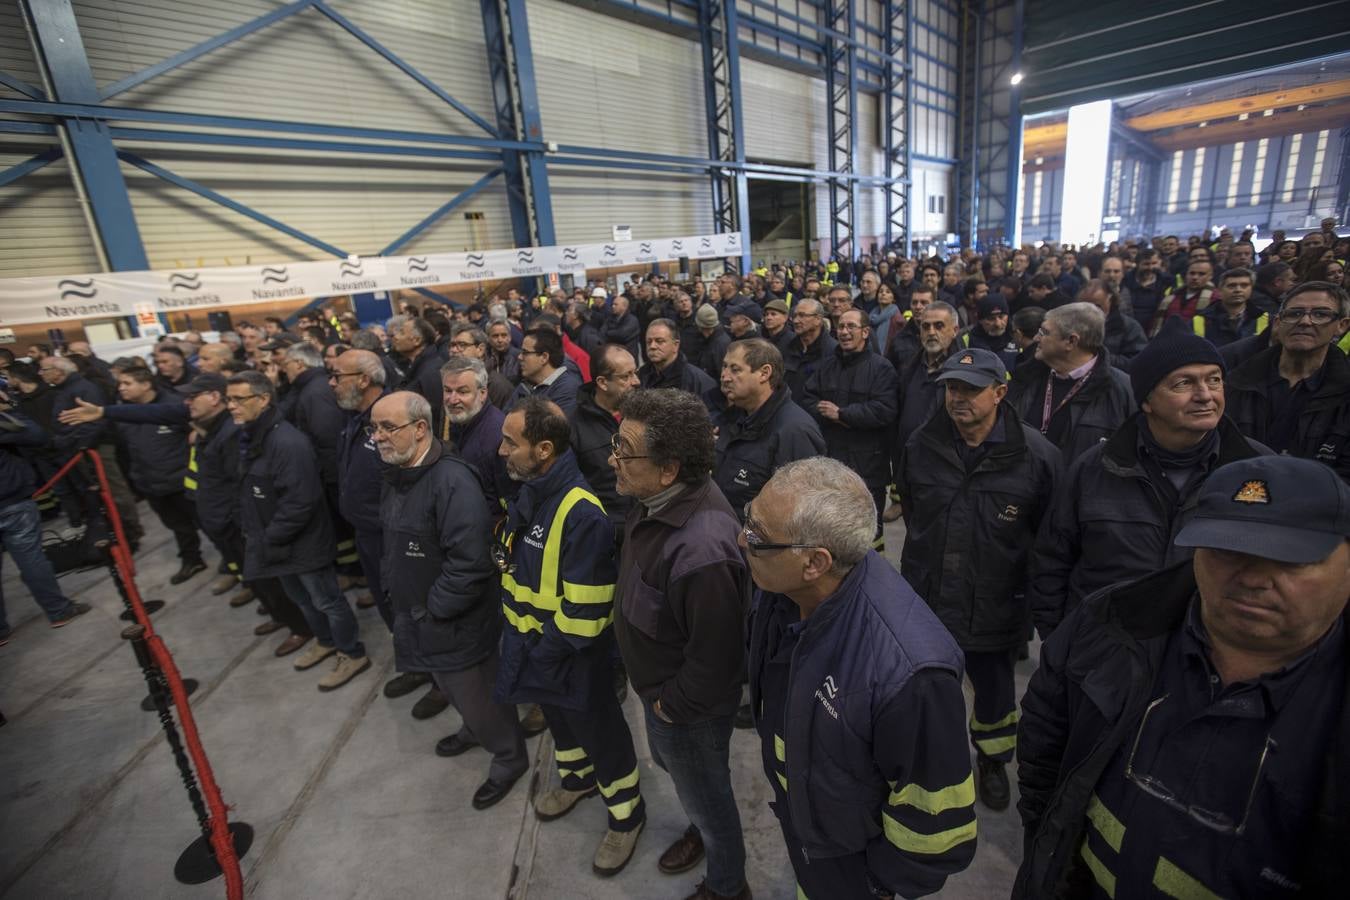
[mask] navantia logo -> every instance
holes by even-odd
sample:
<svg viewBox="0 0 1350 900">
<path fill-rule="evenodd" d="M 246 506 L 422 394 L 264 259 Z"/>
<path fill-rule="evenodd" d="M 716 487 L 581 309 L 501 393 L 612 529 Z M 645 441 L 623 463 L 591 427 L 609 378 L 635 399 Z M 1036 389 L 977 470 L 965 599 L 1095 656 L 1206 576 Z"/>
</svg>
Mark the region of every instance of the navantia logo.
<svg viewBox="0 0 1350 900">
<path fill-rule="evenodd" d="M 97 289 L 92 278 L 84 279 L 67 278 L 59 281 L 57 286 L 62 300 L 69 300 L 73 298 L 88 300 L 94 298 L 97 294 Z"/>
<path fill-rule="evenodd" d="M 826 677 L 823 685 L 824 689 L 830 698 L 832 699 L 838 694 L 838 689 L 832 675 Z"/>
<path fill-rule="evenodd" d="M 538 541 L 544 537 L 544 527 L 541 525 L 535 525 L 531 530 L 530 536 Z"/>
</svg>

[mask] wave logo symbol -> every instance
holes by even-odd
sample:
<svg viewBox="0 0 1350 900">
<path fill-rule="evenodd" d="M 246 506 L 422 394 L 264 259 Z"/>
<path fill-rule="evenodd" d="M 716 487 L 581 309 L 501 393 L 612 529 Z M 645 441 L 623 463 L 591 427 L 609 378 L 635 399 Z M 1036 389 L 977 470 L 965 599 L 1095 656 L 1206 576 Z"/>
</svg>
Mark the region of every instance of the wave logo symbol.
<svg viewBox="0 0 1350 900">
<path fill-rule="evenodd" d="M 683 244 L 681 240 L 677 239 L 672 241 L 671 246 L 674 251 L 683 251 Z"/>
<path fill-rule="evenodd" d="M 286 266 L 278 267 L 266 267 L 262 268 L 260 273 L 264 284 L 271 283 L 285 283 L 289 281 L 289 275 Z"/>
<path fill-rule="evenodd" d="M 426 272 L 428 268 L 427 257 L 408 257 L 406 264 L 408 270 L 418 272 Z"/>
<path fill-rule="evenodd" d="M 196 273 L 186 273 L 188 274 L 174 272 L 170 274 L 169 279 L 171 292 L 181 289 L 189 291 L 198 291 L 201 287 L 200 276 Z"/>
<path fill-rule="evenodd" d="M 340 269 L 342 277 L 358 277 L 363 276 L 363 262 L 359 260 L 355 262 L 344 260 L 340 264 Z"/>
<path fill-rule="evenodd" d="M 617 254 L 617 249 L 615 245 L 604 245 L 603 250 L 603 257 L 615 257 Z"/>
<path fill-rule="evenodd" d="M 652 243 L 641 243 L 639 249 L 640 253 L 645 254 L 652 254 Z"/>
<path fill-rule="evenodd" d="M 517 263 L 534 265 L 534 255 L 532 249 L 521 249 L 516 252 L 517 258 Z"/>
<path fill-rule="evenodd" d="M 575 261 L 579 258 L 575 248 L 568 247 L 564 247 L 562 253 L 562 258 L 566 261 Z"/>
<path fill-rule="evenodd" d="M 700 242 L 700 250 L 705 251 L 710 251 L 712 248 L 712 244 L 711 240 L 707 238 L 703 238 Z"/>
<path fill-rule="evenodd" d="M 92 278 L 82 279 L 67 278 L 59 281 L 57 286 L 62 300 L 68 300 L 75 298 L 88 300 L 94 298 L 97 294 L 97 289 Z"/>
<path fill-rule="evenodd" d="M 483 254 L 467 254 L 466 259 L 468 268 L 483 268 L 485 265 L 485 259 Z"/>
</svg>

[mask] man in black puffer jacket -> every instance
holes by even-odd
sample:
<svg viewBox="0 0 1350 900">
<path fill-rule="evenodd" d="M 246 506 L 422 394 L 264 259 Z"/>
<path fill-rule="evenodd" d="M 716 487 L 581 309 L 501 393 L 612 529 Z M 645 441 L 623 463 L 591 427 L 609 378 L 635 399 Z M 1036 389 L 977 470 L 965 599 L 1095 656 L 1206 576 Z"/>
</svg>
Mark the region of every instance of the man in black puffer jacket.
<svg viewBox="0 0 1350 900">
<path fill-rule="evenodd" d="M 610 466 L 611 440 L 618 431 L 619 423 L 616 417 L 620 403 L 625 395 L 639 384 L 635 359 L 625 348 L 616 344 L 603 344 L 589 357 L 592 380 L 577 391 L 577 408 L 570 418 L 571 444 L 581 471 L 591 489 L 601 501 L 606 513 L 615 527 L 616 543 L 621 544 L 626 516 L 632 505 L 631 498 L 618 494 L 614 469 Z"/>
<path fill-rule="evenodd" d="M 441 756 L 456 756 L 480 744 L 494 755 L 487 780 L 473 794 L 472 805 L 483 810 L 502 799 L 530 765 L 514 707 L 493 700 L 501 622 L 497 610 L 500 583 L 490 553 L 492 521 L 475 471 L 433 437 L 431 407 L 421 395 L 401 391 L 378 400 L 370 417 L 378 425 L 407 425 L 397 430 L 383 427 L 374 435 L 381 458 L 387 465 L 380 509 L 384 551 L 380 579 L 394 614 L 394 647 L 398 667 L 405 672 L 428 671 L 464 719 L 460 732 L 439 741 L 435 750 Z"/>
</svg>

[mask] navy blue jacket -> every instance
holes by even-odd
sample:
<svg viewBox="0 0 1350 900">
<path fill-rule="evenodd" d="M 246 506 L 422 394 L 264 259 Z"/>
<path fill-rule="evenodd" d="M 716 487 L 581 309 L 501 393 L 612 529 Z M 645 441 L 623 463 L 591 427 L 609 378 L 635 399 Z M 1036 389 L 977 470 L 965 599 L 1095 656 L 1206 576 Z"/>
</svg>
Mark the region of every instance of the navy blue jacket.
<svg viewBox="0 0 1350 900">
<path fill-rule="evenodd" d="M 636 316 L 629 312 L 621 316 L 616 316 L 612 313 L 607 317 L 601 332 L 602 342 L 623 346 L 632 354 L 635 360 L 640 359 L 639 348 L 641 341 L 641 326 Z"/>
<path fill-rule="evenodd" d="M 130 463 L 129 480 L 140 493 L 147 496 L 167 496 L 183 491 L 189 456 L 188 435 L 190 428 L 186 407 L 180 394 L 158 389 L 153 401 L 147 404 L 120 404 L 104 408 L 105 418 L 118 423 L 117 428 L 127 445 Z M 164 416 L 137 417 L 140 407 L 151 407 L 153 413 L 162 412 L 152 407 L 161 407 Z"/>
<path fill-rule="evenodd" d="M 213 540 L 223 543 L 239 528 L 239 491 L 240 465 L 239 440 L 241 432 L 228 412 L 221 412 L 216 419 L 204 424 L 205 430 L 199 434 L 195 449 L 197 467 L 195 499 L 200 527 Z"/>
<path fill-rule="evenodd" d="M 338 406 L 325 369 L 315 367 L 304 370 L 294 381 L 291 388 L 292 401 L 287 412 L 287 419 L 311 440 L 318 458 L 321 479 L 325 485 L 337 484 L 339 468 L 338 463 L 339 448 L 344 428 L 350 416 Z"/>
<path fill-rule="evenodd" d="M 255 421 L 241 430 L 240 524 L 245 538 L 244 580 L 315 571 L 333 563 L 337 551 L 332 521 L 328 513 L 313 447 L 306 435 L 284 420 L 279 410 L 270 407 Z"/>
<path fill-rule="evenodd" d="M 461 671 L 485 661 L 497 646 L 502 621 L 497 611 L 499 578 L 490 554 L 491 524 L 474 471 L 461 459 L 435 440 L 422 465 L 406 468 L 390 466 L 384 474 L 380 511 L 383 533 L 381 584 L 394 610 L 393 638 L 396 658 L 400 671 Z"/>
<path fill-rule="evenodd" d="M 713 475 L 718 487 L 739 516 L 747 503 L 753 500 L 778 467 L 791 461 L 825 454 L 825 440 L 814 420 L 793 401 L 786 385 L 780 385 L 758 410 L 748 416 L 740 408 L 728 407 L 717 421 L 716 466 Z"/>
<path fill-rule="evenodd" d="M 0 415 L 0 509 L 30 499 L 36 487 L 34 471 L 20 448 L 41 448 L 48 444 L 50 438 L 37 424 L 22 414 L 13 411 Z"/>
<path fill-rule="evenodd" d="M 381 531 L 380 505 L 384 471 L 388 468 L 381 459 L 373 438 L 365 433 L 365 427 L 370 424 L 370 413 L 373 408 L 373 403 L 365 411 L 353 414 L 345 423 L 338 446 L 339 498 L 339 513 L 356 531 L 370 534 Z"/>
<path fill-rule="evenodd" d="M 504 458 L 498 453 L 502 437 L 502 425 L 506 414 L 491 403 L 485 403 L 478 415 L 460 427 L 450 423 L 449 434 L 454 450 L 476 471 L 488 505 L 495 518 L 504 512 L 504 500 L 514 493 L 514 486 L 506 471 Z"/>
<path fill-rule="evenodd" d="M 416 359 L 406 366 L 404 378 L 399 389 L 415 392 L 424 397 L 431 404 L 433 419 L 433 434 L 440 434 L 443 412 L 443 389 L 440 372 L 443 361 L 432 346 L 423 350 Z"/>
<path fill-rule="evenodd" d="M 511 406 L 532 395 L 540 395 L 558 405 L 562 410 L 565 416 L 571 419 L 576 409 L 576 394 L 582 384 L 580 377 L 564 365 L 561 372 L 553 382 L 543 386 L 535 386 L 522 379 L 512 396 Z M 564 356 L 564 363 L 571 361 Z"/>
<path fill-rule="evenodd" d="M 52 407 L 52 417 L 53 445 L 62 464 L 77 451 L 97 446 L 106 436 L 106 423 L 100 420 L 73 426 L 59 424 L 59 415 L 66 410 L 77 408 L 79 399 L 100 406 L 106 405 L 106 398 L 94 384 L 80 375 L 71 373 L 60 385 L 53 388 L 55 396 Z"/>
<path fill-rule="evenodd" d="M 824 438 L 829 456 L 846 464 L 863 478 L 868 487 L 875 490 L 883 489 L 891 480 L 891 447 L 898 410 L 895 371 L 887 361 L 868 346 L 858 352 L 846 352 L 837 345 L 834 353 L 823 359 L 805 385 L 800 404 L 816 421 Z M 834 402 L 838 407 L 838 421 L 833 421 L 819 414 L 818 404 L 822 401 Z"/>
<path fill-rule="evenodd" d="M 803 403 L 806 382 L 821 364 L 823 360 L 833 356 L 838 343 L 832 335 L 822 331 L 810 347 L 803 349 L 800 336 L 796 336 L 789 342 L 787 350 L 783 352 L 785 380 L 791 391 L 793 400 L 798 403 Z"/>
</svg>

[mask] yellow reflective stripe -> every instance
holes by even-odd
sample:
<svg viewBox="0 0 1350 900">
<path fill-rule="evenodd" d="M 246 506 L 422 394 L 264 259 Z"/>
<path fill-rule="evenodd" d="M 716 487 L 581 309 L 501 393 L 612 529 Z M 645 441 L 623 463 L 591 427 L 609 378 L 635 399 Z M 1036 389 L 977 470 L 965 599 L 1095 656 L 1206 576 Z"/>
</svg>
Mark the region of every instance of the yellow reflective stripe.
<svg viewBox="0 0 1350 900">
<path fill-rule="evenodd" d="M 788 783 L 786 778 L 783 774 L 775 772 L 775 774 L 782 788 L 785 792 L 788 791 Z"/>
<path fill-rule="evenodd" d="M 928 790 L 914 783 L 907 784 L 897 791 L 893 790 L 889 797 L 889 803 L 893 806 L 908 805 L 931 815 L 936 815 L 948 810 L 974 805 L 975 799 L 973 773 L 962 783 L 933 791 Z"/>
<path fill-rule="evenodd" d="M 521 633 L 527 633 L 531 631 L 543 633 L 543 623 L 532 615 L 519 615 L 507 606 L 503 605 L 503 614 L 508 624 Z"/>
<path fill-rule="evenodd" d="M 1111 849 L 1119 854 L 1122 843 L 1126 826 L 1102 803 L 1097 795 L 1093 792 L 1086 813 L 1087 817 Z"/>
<path fill-rule="evenodd" d="M 1262 313 L 1257 319 L 1257 324 L 1255 333 L 1259 335 L 1265 332 L 1269 325 L 1269 313 Z M 1342 341 L 1346 340 L 1342 337 Z"/>
<path fill-rule="evenodd" d="M 785 762 L 785 744 L 783 740 L 780 736 L 776 735 L 774 737 L 774 748 L 776 758 L 781 762 Z"/>
<path fill-rule="evenodd" d="M 1111 898 L 1115 898 L 1116 878 L 1096 856 L 1091 851 L 1085 840 L 1081 848 L 1081 855 L 1098 885 Z"/>
<path fill-rule="evenodd" d="M 1340 349 L 1350 355 L 1350 332 L 1346 332 L 1348 333 L 1338 341 L 1337 345 Z"/>
<path fill-rule="evenodd" d="M 1220 896 L 1211 891 L 1200 882 L 1165 858 L 1160 858 L 1155 869 L 1152 885 L 1164 894 L 1177 900 L 1221 900 Z"/>
<path fill-rule="evenodd" d="M 198 482 L 189 476 L 185 476 L 184 481 L 184 489 L 191 491 L 198 489 Z"/>
<path fill-rule="evenodd" d="M 972 731 L 988 732 L 1001 729 L 1014 724 L 1018 721 L 1019 715 L 1018 711 L 1015 709 L 997 722 L 989 724 L 979 722 L 972 714 L 969 724 Z"/>
<path fill-rule="evenodd" d="M 636 767 L 630 774 L 618 779 L 607 786 L 602 784 L 598 786 L 604 798 L 612 797 L 620 791 L 629 788 L 635 787 L 639 781 L 639 771 Z"/>
<path fill-rule="evenodd" d="M 569 749 L 555 749 L 555 760 L 560 761 L 573 762 L 582 761 L 587 758 L 584 749 L 580 747 Z"/>
<path fill-rule="evenodd" d="M 1205 337 L 1206 328 L 1204 316 L 1199 313 L 1192 318 L 1192 329 L 1194 334 L 1201 337 Z"/>
<path fill-rule="evenodd" d="M 354 548 L 355 544 L 354 538 L 340 541 L 336 544 L 339 551 Z"/>
<path fill-rule="evenodd" d="M 806 894 L 799 884 L 796 887 L 796 900 L 810 900 Z"/>
<path fill-rule="evenodd" d="M 615 819 L 622 820 L 628 819 L 634 812 L 641 801 L 641 797 L 639 796 L 631 800 L 616 804 L 606 804 L 608 811 Z"/>
<path fill-rule="evenodd" d="M 1015 748 L 1017 739 L 1015 734 L 1000 738 L 978 739 L 974 741 L 978 749 L 988 756 L 993 756 Z"/>
<path fill-rule="evenodd" d="M 886 837 L 895 846 L 903 851 L 931 855 L 938 855 L 946 852 L 959 845 L 976 837 L 977 825 L 973 819 L 969 823 L 950 829 L 932 834 L 925 834 L 912 830 L 898 822 L 888 813 L 883 813 L 883 824 Z"/>
<path fill-rule="evenodd" d="M 239 571 L 239 567 L 237 563 L 229 562 L 226 567 L 232 572 L 236 573 Z"/>
<path fill-rule="evenodd" d="M 592 764 L 580 769 L 568 769 L 560 766 L 558 769 L 560 776 L 564 778 L 571 776 L 579 778 L 584 778 L 595 771 Z"/>
<path fill-rule="evenodd" d="M 596 619 L 578 619 L 570 617 L 560 611 L 554 615 L 554 622 L 559 631 L 579 637 L 594 638 L 599 636 L 612 621 L 612 612 L 602 618 Z"/>
<path fill-rule="evenodd" d="M 563 580 L 563 597 L 570 602 L 578 604 L 600 604 L 612 602 L 615 585 L 580 585 Z"/>
</svg>

